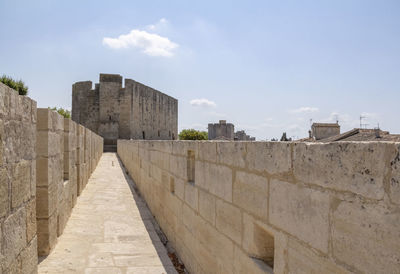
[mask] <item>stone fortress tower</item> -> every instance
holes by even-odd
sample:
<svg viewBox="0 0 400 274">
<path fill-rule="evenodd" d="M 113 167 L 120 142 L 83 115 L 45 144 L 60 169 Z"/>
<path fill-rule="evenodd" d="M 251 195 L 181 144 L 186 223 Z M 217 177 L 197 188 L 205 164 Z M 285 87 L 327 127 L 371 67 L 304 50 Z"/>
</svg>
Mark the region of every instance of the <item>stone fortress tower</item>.
<svg viewBox="0 0 400 274">
<path fill-rule="evenodd" d="M 219 123 L 209 123 L 208 126 L 208 139 L 211 140 L 234 140 L 234 125 L 231 123 L 227 123 L 226 120 L 220 120 Z"/>
<path fill-rule="evenodd" d="M 83 125 L 98 134 L 104 138 L 104 146 L 105 150 L 116 150 L 117 139 L 173 140 L 177 138 L 178 102 L 176 99 L 133 80 L 129 79 L 125 79 L 125 86 L 122 88 L 122 76 L 115 74 L 100 74 L 100 80 L 93 90 L 91 81 L 76 82 L 72 87 L 72 120 Z"/>
</svg>

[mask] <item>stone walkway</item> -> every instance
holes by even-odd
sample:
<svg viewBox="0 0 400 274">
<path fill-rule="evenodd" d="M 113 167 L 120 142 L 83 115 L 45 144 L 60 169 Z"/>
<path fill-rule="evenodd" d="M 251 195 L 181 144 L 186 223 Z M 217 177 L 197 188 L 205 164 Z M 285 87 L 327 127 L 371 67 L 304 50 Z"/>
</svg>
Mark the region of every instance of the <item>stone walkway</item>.
<svg viewBox="0 0 400 274">
<path fill-rule="evenodd" d="M 55 248 L 48 257 L 42 259 L 39 265 L 39 273 L 111 273 L 176 273 L 164 247 L 156 233 L 151 221 L 152 215 L 143 201 L 130 186 L 132 183 L 123 170 L 115 153 L 104 153 L 97 167 L 80 197 L 74 209 L 66 227 Z"/>
</svg>

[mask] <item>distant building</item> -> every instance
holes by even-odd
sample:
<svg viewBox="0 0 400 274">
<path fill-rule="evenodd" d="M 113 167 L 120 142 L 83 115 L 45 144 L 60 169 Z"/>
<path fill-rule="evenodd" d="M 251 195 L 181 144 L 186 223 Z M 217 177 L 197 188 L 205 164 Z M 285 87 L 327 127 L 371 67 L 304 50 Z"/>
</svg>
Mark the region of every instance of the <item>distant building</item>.
<svg viewBox="0 0 400 274">
<path fill-rule="evenodd" d="M 315 139 L 315 140 L 319 140 L 333 136 L 340 134 L 340 125 L 337 123 L 313 123 L 311 129 L 311 136 L 309 136 Z"/>
<path fill-rule="evenodd" d="M 391 134 L 387 131 L 384 131 L 378 128 L 376 129 L 369 129 L 355 128 L 344 133 L 340 133 L 340 126 L 336 123 L 314 123 L 311 130 L 309 132 L 309 137 L 297 141 L 312 142 L 320 142 L 325 143 L 329 142 L 346 141 L 389 141 L 400 142 L 400 134 Z"/>
<path fill-rule="evenodd" d="M 399 142 L 400 140 L 400 135 L 398 134 L 391 134 L 387 131 L 385 131 L 378 129 L 365 129 L 355 128 L 355 129 L 348 131 L 344 133 L 333 136 L 320 140 L 318 141 L 322 142 L 326 142 L 347 141 L 390 141 Z"/>
<path fill-rule="evenodd" d="M 208 139 L 211 140 L 234 140 L 234 125 L 231 123 L 227 123 L 226 120 L 220 120 L 219 123 L 211 124 L 213 123 L 208 124 Z"/>
<path fill-rule="evenodd" d="M 255 137 L 252 137 L 246 134 L 247 133 L 243 130 L 235 132 L 234 136 L 234 140 L 239 141 L 255 141 Z"/>
</svg>

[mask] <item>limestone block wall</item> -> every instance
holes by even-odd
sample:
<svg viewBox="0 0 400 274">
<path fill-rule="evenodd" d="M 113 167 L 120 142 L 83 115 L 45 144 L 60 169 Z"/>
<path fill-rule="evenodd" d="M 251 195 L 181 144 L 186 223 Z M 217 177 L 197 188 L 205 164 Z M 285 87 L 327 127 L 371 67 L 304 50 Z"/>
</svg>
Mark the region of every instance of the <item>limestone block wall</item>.
<svg viewBox="0 0 400 274">
<path fill-rule="evenodd" d="M 400 143 L 366 143 L 338 142 L 326 144 L 316 144 L 277 142 L 231 142 L 157 141 L 118 140 L 118 153 L 120 158 L 137 185 L 168 239 L 191 273 L 329 273 L 398 273 L 400 268 Z"/>
<path fill-rule="evenodd" d="M 67 223 L 73 207 L 76 203 L 77 197 L 82 191 L 86 184 L 100 157 L 103 150 L 103 142 L 102 138 L 69 119 L 64 118 L 56 112 L 46 109 L 37 109 L 37 163 L 36 167 L 37 173 L 37 183 L 36 187 L 37 195 L 36 211 L 37 217 L 38 255 L 48 255 L 57 242 L 57 237 L 61 235 Z"/>
<path fill-rule="evenodd" d="M 36 178 L 35 172 L 36 160 L 36 102 L 25 96 L 19 96 L 16 91 L 0 83 L 0 273 L 35 273 L 37 269 L 37 255 L 36 218 L 35 214 Z"/>
<path fill-rule="evenodd" d="M 37 157 L 37 187 L 36 185 L 37 197 L 36 210 L 37 216 L 38 238 L 38 251 L 39 255 L 46 255 L 50 253 L 51 248 L 55 246 L 57 238 L 59 216 L 57 208 L 59 203 L 59 199 L 62 195 L 64 180 L 64 160 L 63 156 L 64 152 L 64 118 L 56 112 L 46 109 L 37 109 Z"/>
</svg>

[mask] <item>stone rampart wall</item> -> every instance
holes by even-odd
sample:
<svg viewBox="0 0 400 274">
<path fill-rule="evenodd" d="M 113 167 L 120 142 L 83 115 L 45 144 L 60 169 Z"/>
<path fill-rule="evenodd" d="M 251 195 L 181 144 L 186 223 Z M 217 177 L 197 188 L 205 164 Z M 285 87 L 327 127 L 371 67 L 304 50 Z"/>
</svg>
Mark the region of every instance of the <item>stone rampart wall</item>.
<svg viewBox="0 0 400 274">
<path fill-rule="evenodd" d="M 65 227 L 78 196 L 86 185 L 90 176 L 98 162 L 103 150 L 103 139 L 86 128 L 77 124 L 70 119 L 64 118 L 56 112 L 46 109 L 38 109 L 37 114 L 37 179 L 37 200 L 36 207 L 37 217 L 38 251 L 39 255 L 48 255 L 57 242 L 57 237 L 61 235 Z"/>
<path fill-rule="evenodd" d="M 262 273 L 274 271 L 274 273 L 397 273 L 400 268 L 400 169 L 399 143 L 358 143 L 342 142 L 326 144 L 316 144 L 277 142 L 209 142 L 177 141 L 150 141 L 118 140 L 118 153 L 120 158 L 137 185 L 168 239 L 191 273 Z"/>
<path fill-rule="evenodd" d="M 36 182 L 36 102 L 25 96 L 19 96 L 16 91 L 0 83 L 0 273 L 34 273 L 37 269 L 37 247 L 35 206 Z"/>
</svg>

